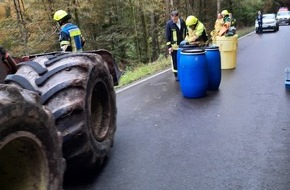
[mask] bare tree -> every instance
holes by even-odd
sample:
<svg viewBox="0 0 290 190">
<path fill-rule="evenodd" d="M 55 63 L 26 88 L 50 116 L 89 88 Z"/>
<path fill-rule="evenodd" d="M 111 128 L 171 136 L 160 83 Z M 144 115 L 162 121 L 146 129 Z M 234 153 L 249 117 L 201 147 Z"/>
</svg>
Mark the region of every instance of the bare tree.
<svg viewBox="0 0 290 190">
<path fill-rule="evenodd" d="M 26 21 L 24 17 L 24 11 L 25 13 L 24 5 L 22 0 L 13 0 L 14 4 L 15 12 L 16 10 L 17 19 L 19 27 L 21 38 L 24 48 L 24 53 L 27 55 L 29 53 L 28 46 L 28 37 L 29 39 L 28 30 L 26 25 Z"/>
<path fill-rule="evenodd" d="M 153 11 L 151 15 L 151 32 L 152 44 L 152 48 L 151 61 L 155 61 L 158 57 L 159 52 L 157 51 L 158 49 L 158 31 L 155 29 L 157 28 L 156 25 L 156 17 L 154 11 Z"/>
</svg>

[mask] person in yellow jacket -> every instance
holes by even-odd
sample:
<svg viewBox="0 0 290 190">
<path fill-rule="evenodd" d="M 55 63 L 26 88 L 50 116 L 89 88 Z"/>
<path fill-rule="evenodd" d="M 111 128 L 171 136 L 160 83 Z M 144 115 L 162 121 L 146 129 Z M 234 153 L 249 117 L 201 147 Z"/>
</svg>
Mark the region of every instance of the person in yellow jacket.
<svg viewBox="0 0 290 190">
<path fill-rule="evenodd" d="M 212 43 L 215 43 L 216 41 L 216 37 L 223 26 L 224 23 L 223 18 L 221 14 L 222 13 L 218 13 L 217 18 L 215 22 L 214 30 L 212 31 L 211 32 Z"/>
<path fill-rule="evenodd" d="M 215 31 L 218 32 L 219 32 L 222 27 L 224 23 L 223 18 L 221 14 L 222 13 L 218 13 L 217 18 L 215 24 Z"/>
<path fill-rule="evenodd" d="M 223 18 L 223 25 L 218 34 L 218 36 L 224 36 L 228 31 L 231 25 L 231 20 L 229 12 L 227 10 L 223 10 L 221 13 L 221 14 Z"/>
<path fill-rule="evenodd" d="M 206 45 L 208 42 L 208 37 L 206 31 L 206 29 L 202 22 L 201 22 L 194 16 L 191 15 L 187 17 L 186 22 L 187 30 L 187 34 L 184 41 L 183 40 L 182 44 L 191 44 L 195 45 L 200 46 Z"/>
</svg>

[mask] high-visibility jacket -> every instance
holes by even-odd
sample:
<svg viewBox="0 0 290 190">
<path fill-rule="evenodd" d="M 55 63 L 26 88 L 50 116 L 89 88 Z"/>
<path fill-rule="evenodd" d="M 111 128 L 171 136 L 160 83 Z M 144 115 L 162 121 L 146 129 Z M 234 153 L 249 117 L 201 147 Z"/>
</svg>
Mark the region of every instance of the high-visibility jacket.
<svg viewBox="0 0 290 190">
<path fill-rule="evenodd" d="M 235 18 L 231 18 L 231 26 L 236 27 L 236 19 Z"/>
<path fill-rule="evenodd" d="M 231 19 L 229 15 L 225 15 L 227 16 L 224 16 L 223 21 L 223 26 L 220 31 L 219 30 L 218 36 L 223 36 L 227 34 L 229 30 L 229 29 L 231 26 Z"/>
<path fill-rule="evenodd" d="M 224 23 L 223 22 L 223 18 L 218 18 L 220 19 L 217 19 L 215 23 L 215 27 L 213 28 L 215 28 L 215 32 L 218 33 L 222 27 Z"/>
<path fill-rule="evenodd" d="M 231 25 L 231 17 L 230 19 L 229 15 L 227 15 L 223 18 L 224 26 L 226 26 L 228 29 Z"/>
<path fill-rule="evenodd" d="M 168 48 L 172 47 L 175 50 L 177 50 L 179 45 L 181 41 L 183 41 L 186 35 L 186 25 L 183 19 L 180 18 L 180 28 L 171 20 L 167 22 L 166 27 L 166 39 L 167 43 L 166 43 Z"/>
<path fill-rule="evenodd" d="M 190 27 L 187 28 L 188 32 L 188 33 L 185 39 L 189 44 L 195 42 L 207 42 L 208 40 L 208 38 L 205 27 L 199 20 L 195 28 L 193 29 Z"/>
<path fill-rule="evenodd" d="M 67 23 L 61 27 L 60 35 L 59 37 L 60 45 L 61 47 L 65 45 L 67 45 L 68 46 L 66 50 L 67 51 L 78 52 L 82 51 L 83 45 L 81 33 L 80 29 L 75 25 L 71 23 Z"/>
</svg>

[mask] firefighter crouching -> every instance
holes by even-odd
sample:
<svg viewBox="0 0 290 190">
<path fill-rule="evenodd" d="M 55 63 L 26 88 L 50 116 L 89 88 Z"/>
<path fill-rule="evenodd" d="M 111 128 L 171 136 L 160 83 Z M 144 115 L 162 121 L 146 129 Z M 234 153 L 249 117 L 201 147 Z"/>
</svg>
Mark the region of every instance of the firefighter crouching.
<svg viewBox="0 0 290 190">
<path fill-rule="evenodd" d="M 185 40 L 180 44 L 190 44 L 198 46 L 204 46 L 208 44 L 208 37 L 206 31 L 206 29 L 202 22 L 198 20 L 195 16 L 190 15 L 190 16 L 187 17 L 186 22 L 187 30 L 187 34 Z"/>
<path fill-rule="evenodd" d="M 168 50 L 170 55 L 171 55 L 172 61 L 172 70 L 176 79 L 177 80 L 178 80 L 177 73 L 178 70 L 177 65 L 177 51 L 180 43 L 184 40 L 186 33 L 186 26 L 184 20 L 179 17 L 179 15 L 178 11 L 172 11 L 171 14 L 171 19 L 167 22 L 166 27 L 166 38 Z"/>
<path fill-rule="evenodd" d="M 231 26 L 231 19 L 228 11 L 227 10 L 223 10 L 221 13 L 221 14 L 223 18 L 223 25 L 218 34 L 218 36 L 222 36 L 226 35 L 229 31 L 229 29 Z"/>
</svg>

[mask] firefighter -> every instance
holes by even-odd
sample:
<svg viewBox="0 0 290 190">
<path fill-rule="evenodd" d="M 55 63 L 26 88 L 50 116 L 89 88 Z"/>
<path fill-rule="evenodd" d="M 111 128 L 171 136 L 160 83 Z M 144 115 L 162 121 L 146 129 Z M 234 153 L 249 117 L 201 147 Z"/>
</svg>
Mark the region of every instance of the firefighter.
<svg viewBox="0 0 290 190">
<path fill-rule="evenodd" d="M 71 16 L 72 15 L 63 10 L 59 10 L 57 11 L 56 11 L 53 17 L 54 20 L 58 22 L 61 28 L 59 36 L 60 46 L 61 50 L 65 52 L 67 51 L 70 52 L 79 52 L 83 50 L 83 46 L 85 42 L 83 38 L 82 37 L 81 32 L 78 26 L 75 25 L 70 22 Z"/>
<path fill-rule="evenodd" d="M 223 17 L 222 17 L 221 13 L 218 13 L 217 18 L 215 24 L 215 31 L 218 33 L 222 27 L 224 23 L 223 21 Z"/>
<path fill-rule="evenodd" d="M 195 16 L 194 16 L 191 15 L 187 17 L 186 22 L 187 30 L 187 34 L 185 39 L 182 43 L 182 44 L 186 43 L 195 45 L 199 46 L 203 46 L 207 44 L 208 42 L 208 37 L 206 31 L 206 29 L 202 22 L 198 20 Z"/>
<path fill-rule="evenodd" d="M 172 70 L 176 79 L 177 80 L 178 80 L 177 73 L 178 70 L 177 65 L 177 52 L 180 42 L 184 40 L 186 33 L 186 28 L 185 21 L 179 17 L 179 15 L 178 11 L 172 11 L 171 14 L 171 18 L 166 24 L 166 35 L 167 47 L 172 59 Z"/>
<path fill-rule="evenodd" d="M 216 42 L 216 37 L 219 33 L 219 32 L 223 26 L 223 18 L 221 14 L 222 13 L 218 13 L 217 18 L 215 22 L 214 30 L 210 32 L 212 39 L 212 43 L 215 44 Z"/>
<path fill-rule="evenodd" d="M 223 10 L 221 13 L 221 14 L 223 18 L 223 26 L 219 32 L 219 36 L 221 36 L 225 35 L 228 31 L 231 25 L 231 21 L 229 13 L 227 10 Z"/>
</svg>

